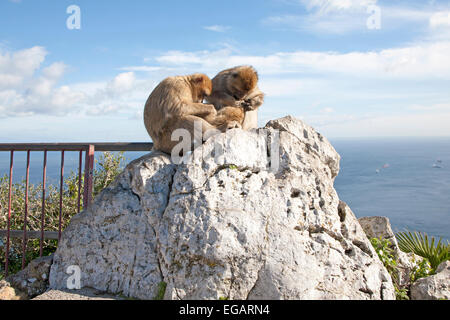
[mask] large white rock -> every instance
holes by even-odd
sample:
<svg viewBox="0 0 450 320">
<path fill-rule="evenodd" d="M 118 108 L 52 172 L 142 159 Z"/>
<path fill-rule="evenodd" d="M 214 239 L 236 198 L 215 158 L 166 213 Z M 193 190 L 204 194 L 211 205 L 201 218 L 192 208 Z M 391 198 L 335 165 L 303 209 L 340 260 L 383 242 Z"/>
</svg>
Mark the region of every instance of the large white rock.
<svg viewBox="0 0 450 320">
<path fill-rule="evenodd" d="M 412 300 L 437 300 L 441 299 L 450 300 L 450 261 L 447 260 L 441 263 L 436 270 L 436 274 L 434 275 L 419 279 L 411 285 L 411 296 Z"/>
<path fill-rule="evenodd" d="M 69 265 L 80 266 L 82 286 L 149 300 L 165 292 L 164 299 L 395 299 L 394 289 L 389 275 L 379 260 L 357 220 L 346 204 L 340 201 L 332 184 L 339 171 L 339 155 L 325 138 L 301 121 L 291 117 L 268 122 L 265 130 L 244 131 L 237 129 L 212 137 L 189 158 L 196 158 L 188 164 L 173 165 L 167 155 L 155 152 L 130 163 L 118 179 L 98 196 L 91 207 L 73 218 L 69 226 L 64 232 L 51 268 L 50 284 L 53 289 L 65 289 L 69 275 L 66 271 Z"/>
</svg>

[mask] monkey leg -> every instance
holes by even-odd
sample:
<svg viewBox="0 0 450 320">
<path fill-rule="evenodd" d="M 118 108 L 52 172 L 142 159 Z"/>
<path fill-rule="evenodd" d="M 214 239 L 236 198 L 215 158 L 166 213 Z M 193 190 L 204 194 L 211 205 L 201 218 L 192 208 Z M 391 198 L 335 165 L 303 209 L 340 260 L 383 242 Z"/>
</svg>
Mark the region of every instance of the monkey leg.
<svg viewBox="0 0 450 320">
<path fill-rule="evenodd" d="M 214 118 L 207 117 L 206 120 L 216 127 L 221 131 L 224 132 L 229 129 L 236 128 L 241 128 L 244 120 L 245 114 L 244 110 L 239 107 L 232 107 L 228 106 L 220 109 L 217 114 Z"/>
<path fill-rule="evenodd" d="M 184 151 L 192 151 L 213 135 L 220 133 L 220 132 L 217 128 L 200 117 L 189 115 L 188 116 L 184 116 L 174 121 L 162 137 L 161 141 L 159 144 L 159 150 L 171 154 L 173 149 L 177 146 L 177 150 L 181 148 Z"/>
</svg>

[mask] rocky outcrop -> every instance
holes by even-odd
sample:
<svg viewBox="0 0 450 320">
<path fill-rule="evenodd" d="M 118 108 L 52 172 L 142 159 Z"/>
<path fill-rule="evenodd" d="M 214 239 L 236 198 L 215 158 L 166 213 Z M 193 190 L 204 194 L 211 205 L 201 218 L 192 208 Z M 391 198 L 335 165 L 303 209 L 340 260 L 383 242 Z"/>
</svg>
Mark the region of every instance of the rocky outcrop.
<svg viewBox="0 0 450 320">
<path fill-rule="evenodd" d="M 411 298 L 414 300 L 438 300 L 442 299 L 449 300 L 450 298 L 450 261 L 446 261 L 441 263 L 436 270 L 436 274 L 428 277 L 419 279 L 411 285 Z"/>
<path fill-rule="evenodd" d="M 171 299 L 394 299 L 394 289 L 389 275 L 377 256 L 359 223 L 348 206 L 340 200 L 333 186 L 334 180 L 339 171 L 339 155 L 325 138 L 301 121 L 290 117 L 268 122 L 265 128 L 248 132 L 237 129 L 212 137 L 200 148 L 185 158 L 188 163 L 175 165 L 166 154 L 154 152 L 130 163 L 115 181 L 99 195 L 88 209 L 75 216 L 63 234 L 51 268 L 50 284 L 53 289 L 65 289 L 73 274 L 67 272 L 70 266 L 79 266 L 81 285 L 116 294 L 144 299 L 162 298 Z"/>
<path fill-rule="evenodd" d="M 29 263 L 26 268 L 15 274 L 10 276 L 4 281 L 0 281 L 0 300 L 26 300 L 32 298 L 45 292 L 49 285 L 49 278 L 50 268 L 53 259 L 53 255 L 49 256 L 41 257 L 34 260 Z"/>
<path fill-rule="evenodd" d="M 26 268 L 15 274 L 11 276 L 7 279 L 11 286 L 23 293 L 28 297 L 26 298 L 31 298 L 43 293 L 47 290 L 49 283 L 49 277 L 50 269 L 53 259 L 53 255 L 35 259 L 28 264 Z"/>
<path fill-rule="evenodd" d="M 27 296 L 23 293 L 11 286 L 11 285 L 8 281 L 2 280 L 0 282 L 0 301 L 5 300 L 23 300 L 27 299 Z"/>
<path fill-rule="evenodd" d="M 397 263 L 398 277 L 398 285 L 401 287 L 409 286 L 411 272 L 423 258 L 417 256 L 412 253 L 406 253 L 400 250 L 397 240 L 391 226 L 389 219 L 386 217 L 375 216 L 371 217 L 363 217 L 358 219 L 359 222 L 369 239 L 372 238 L 381 238 L 390 241 L 393 252 Z"/>
<path fill-rule="evenodd" d="M 388 240 L 392 243 L 393 247 L 396 252 L 399 251 L 398 244 L 393 231 L 390 223 L 389 218 L 385 217 L 377 216 L 373 216 L 369 217 L 363 217 L 358 219 L 358 220 L 364 231 L 369 238 L 380 238 Z"/>
</svg>

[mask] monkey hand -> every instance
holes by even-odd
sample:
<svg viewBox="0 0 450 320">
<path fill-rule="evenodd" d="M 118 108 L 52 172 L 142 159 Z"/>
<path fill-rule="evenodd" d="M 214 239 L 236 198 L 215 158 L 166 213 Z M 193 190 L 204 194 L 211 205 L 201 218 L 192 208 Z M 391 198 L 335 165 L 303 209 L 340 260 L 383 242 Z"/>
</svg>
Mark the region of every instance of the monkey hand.
<svg viewBox="0 0 450 320">
<path fill-rule="evenodd" d="M 254 110 L 254 107 L 253 107 L 250 99 L 246 99 L 248 100 L 242 100 L 240 101 L 240 105 L 244 110 L 245 112 Z"/>
<path fill-rule="evenodd" d="M 214 106 L 215 105 L 209 104 L 205 104 L 205 107 L 207 112 L 209 116 L 215 116 L 217 115 L 217 111 Z"/>
</svg>

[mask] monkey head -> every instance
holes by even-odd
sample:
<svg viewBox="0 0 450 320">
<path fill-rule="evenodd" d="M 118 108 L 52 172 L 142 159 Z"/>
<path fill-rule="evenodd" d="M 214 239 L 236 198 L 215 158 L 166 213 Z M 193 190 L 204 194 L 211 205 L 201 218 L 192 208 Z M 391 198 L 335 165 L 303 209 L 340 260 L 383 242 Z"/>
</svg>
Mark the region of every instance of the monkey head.
<svg viewBox="0 0 450 320">
<path fill-rule="evenodd" d="M 212 82 L 210 78 L 206 75 L 201 73 L 197 73 L 190 76 L 189 75 L 189 80 L 192 88 L 192 92 L 193 100 L 196 103 L 201 103 L 204 99 L 206 97 L 210 95 L 212 91 Z"/>
<path fill-rule="evenodd" d="M 243 67 L 238 67 L 232 72 L 231 77 L 231 81 L 228 82 L 228 88 L 231 93 L 236 100 L 240 100 L 256 87 L 258 80 L 258 75 L 256 71 L 253 67 L 249 66 L 241 66 Z"/>
</svg>

